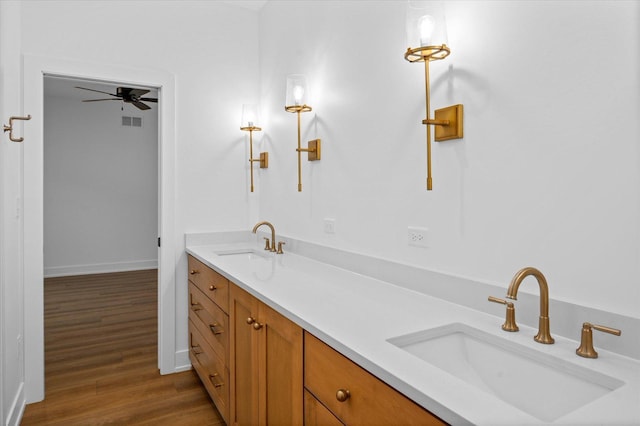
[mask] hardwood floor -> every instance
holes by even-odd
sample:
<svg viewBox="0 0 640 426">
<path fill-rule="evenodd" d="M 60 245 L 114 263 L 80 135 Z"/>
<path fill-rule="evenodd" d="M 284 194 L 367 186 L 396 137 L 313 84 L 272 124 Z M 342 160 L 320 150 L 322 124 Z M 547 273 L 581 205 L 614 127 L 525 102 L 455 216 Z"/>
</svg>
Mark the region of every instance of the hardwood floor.
<svg viewBox="0 0 640 426">
<path fill-rule="evenodd" d="M 157 367 L 157 270 L 118 273 L 54 278 L 46 279 L 44 288 L 45 320 L 45 401 L 27 405 L 21 425 L 225 425 L 194 371 L 161 376 Z"/>
</svg>

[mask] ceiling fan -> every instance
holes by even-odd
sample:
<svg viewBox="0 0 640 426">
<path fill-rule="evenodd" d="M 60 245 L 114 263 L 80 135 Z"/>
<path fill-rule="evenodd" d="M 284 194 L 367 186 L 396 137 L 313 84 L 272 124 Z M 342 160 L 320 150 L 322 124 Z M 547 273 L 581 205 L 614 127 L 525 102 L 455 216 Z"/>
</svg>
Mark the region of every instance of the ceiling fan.
<svg viewBox="0 0 640 426">
<path fill-rule="evenodd" d="M 141 110 L 149 110 L 151 107 L 141 101 L 157 103 L 158 99 L 156 98 L 141 97 L 150 92 L 149 90 L 124 87 L 117 87 L 116 94 L 114 94 L 98 90 L 75 86 L 75 88 L 106 94 L 112 96 L 112 98 L 100 99 L 91 99 L 81 101 L 83 102 L 91 102 L 113 100 L 120 100 L 123 102 L 132 104 Z"/>
</svg>

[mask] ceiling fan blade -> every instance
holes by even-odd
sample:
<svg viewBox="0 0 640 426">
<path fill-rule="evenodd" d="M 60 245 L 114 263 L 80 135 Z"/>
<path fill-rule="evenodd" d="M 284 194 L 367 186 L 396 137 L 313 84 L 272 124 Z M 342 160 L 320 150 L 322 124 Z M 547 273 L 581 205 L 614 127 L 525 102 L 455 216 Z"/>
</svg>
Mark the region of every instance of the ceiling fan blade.
<svg viewBox="0 0 640 426">
<path fill-rule="evenodd" d="M 102 91 L 98 90 L 92 89 L 76 86 L 75 87 L 75 88 L 101 93 L 110 95 L 111 96 L 118 96 L 118 95 Z"/>
<path fill-rule="evenodd" d="M 132 101 L 131 103 L 141 110 L 147 110 L 152 108 L 142 102 L 136 101 Z"/>
<path fill-rule="evenodd" d="M 129 94 L 132 96 L 139 97 L 146 94 L 150 92 L 149 90 L 141 89 L 130 89 Z"/>
<path fill-rule="evenodd" d="M 82 102 L 88 102 L 105 101 L 109 101 L 113 100 L 120 101 L 122 100 L 118 98 L 108 98 L 106 99 L 96 99 L 82 100 Z"/>
<path fill-rule="evenodd" d="M 157 103 L 158 101 L 158 99 L 157 98 L 153 98 L 141 97 L 143 98 L 138 98 L 142 101 L 153 102 Z"/>
</svg>

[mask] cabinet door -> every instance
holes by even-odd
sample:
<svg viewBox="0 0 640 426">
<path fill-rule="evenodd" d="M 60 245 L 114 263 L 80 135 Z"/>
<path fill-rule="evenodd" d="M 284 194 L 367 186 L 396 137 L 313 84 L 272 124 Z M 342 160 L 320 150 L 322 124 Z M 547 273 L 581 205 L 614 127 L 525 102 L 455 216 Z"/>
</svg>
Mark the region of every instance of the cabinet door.
<svg viewBox="0 0 640 426">
<path fill-rule="evenodd" d="M 230 392 L 230 407 L 231 425 L 258 425 L 258 350 L 257 346 L 259 334 L 254 330 L 253 325 L 247 322 L 250 318 L 252 323 L 258 316 L 258 300 L 232 283 L 230 287 L 230 369 Z"/>
<path fill-rule="evenodd" d="M 426 425 L 440 426 L 446 424 L 435 416 L 365 370 L 309 333 L 305 333 L 305 387 L 344 424 L 355 426 L 362 425 L 370 426 L 403 425 L 427 426 Z M 339 399 L 337 391 L 342 391 L 343 395 Z"/>
<path fill-rule="evenodd" d="M 260 338 L 259 359 L 259 384 L 260 388 L 259 397 L 260 425 L 303 425 L 303 333 L 301 328 L 261 302 L 259 317 L 261 327 L 256 331 Z"/>
<path fill-rule="evenodd" d="M 344 426 L 344 424 L 337 418 L 323 405 L 309 392 L 305 388 L 304 395 L 305 400 L 304 405 L 304 417 L 305 426 Z"/>
</svg>

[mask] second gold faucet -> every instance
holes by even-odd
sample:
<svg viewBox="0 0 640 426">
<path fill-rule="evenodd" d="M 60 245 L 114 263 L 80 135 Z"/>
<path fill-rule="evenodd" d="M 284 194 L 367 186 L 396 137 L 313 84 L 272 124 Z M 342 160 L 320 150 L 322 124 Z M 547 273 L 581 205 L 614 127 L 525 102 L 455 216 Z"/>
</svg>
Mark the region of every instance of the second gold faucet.
<svg viewBox="0 0 640 426">
<path fill-rule="evenodd" d="M 271 240 L 265 237 L 266 242 L 265 246 L 265 250 L 267 250 L 279 254 L 283 254 L 282 245 L 286 243 L 281 241 L 277 245 L 277 250 L 276 247 L 276 243 L 275 228 L 270 222 L 266 221 L 261 221 L 256 224 L 251 232 L 255 234 L 260 226 L 264 225 L 269 227 L 271 231 Z"/>
<path fill-rule="evenodd" d="M 540 302 L 539 325 L 538 333 L 534 338 L 535 341 L 545 344 L 553 344 L 555 340 L 550 334 L 549 319 L 549 296 L 548 285 L 545 277 L 538 269 L 531 267 L 525 267 L 515 274 L 508 288 L 506 297 L 510 299 L 517 300 L 517 294 L 519 286 L 526 277 L 532 275 L 537 279 L 540 290 Z"/>
</svg>

